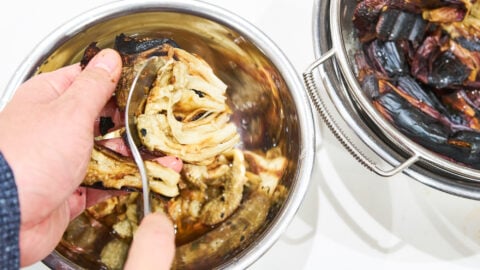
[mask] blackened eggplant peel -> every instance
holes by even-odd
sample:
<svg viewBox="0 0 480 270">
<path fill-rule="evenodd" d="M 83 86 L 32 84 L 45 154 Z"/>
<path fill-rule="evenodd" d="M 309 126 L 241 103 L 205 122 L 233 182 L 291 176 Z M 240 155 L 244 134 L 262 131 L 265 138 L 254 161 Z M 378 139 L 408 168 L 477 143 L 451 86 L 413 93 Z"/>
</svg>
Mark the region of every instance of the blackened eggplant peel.
<svg viewBox="0 0 480 270">
<path fill-rule="evenodd" d="M 362 48 L 356 56 L 357 76 L 365 92 L 371 99 L 378 111 L 404 134 L 421 145 L 447 158 L 480 170 L 480 101 L 480 96 L 478 90 L 480 86 L 480 2 L 467 0 L 444 1 L 440 0 L 422 1 L 374 0 L 363 0 L 358 3 L 354 12 L 353 23 Z"/>
</svg>

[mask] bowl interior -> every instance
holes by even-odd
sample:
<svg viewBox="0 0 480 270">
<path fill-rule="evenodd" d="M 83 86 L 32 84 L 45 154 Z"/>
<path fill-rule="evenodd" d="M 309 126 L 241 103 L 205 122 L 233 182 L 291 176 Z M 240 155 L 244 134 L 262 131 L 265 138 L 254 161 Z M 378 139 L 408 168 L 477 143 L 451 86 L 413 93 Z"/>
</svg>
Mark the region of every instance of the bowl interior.
<svg viewBox="0 0 480 270">
<path fill-rule="evenodd" d="M 244 35 L 233 28 L 206 17 L 187 12 L 166 10 L 132 10 L 115 13 L 85 24 L 65 36 L 56 37 L 54 44 L 41 60 L 33 73 L 48 72 L 79 61 L 85 48 L 92 42 L 97 42 L 98 48 L 112 47 L 115 36 L 120 34 L 171 38 L 183 49 L 199 55 L 211 65 L 215 72 L 228 86 L 227 94 L 233 111 L 233 119 L 241 136 L 240 148 L 252 150 L 267 150 L 278 145 L 288 160 L 288 167 L 281 180 L 282 184 L 290 190 L 288 196 L 274 208 L 270 209 L 267 222 L 263 224 L 256 234 L 226 256 L 216 257 L 214 253 L 204 266 L 210 268 L 232 265 L 251 254 L 253 249 L 261 243 L 274 225 L 281 222 L 282 215 L 288 208 L 289 202 L 297 196 L 304 196 L 294 190 L 299 181 L 308 181 L 308 179 L 300 179 L 299 170 L 308 150 L 302 148 L 302 134 L 297 106 L 285 78 L 270 60 L 268 56 Z M 64 248 L 59 247 L 45 262 L 52 267 L 61 261 L 65 266 L 93 268 L 102 268 L 78 253 L 66 252 Z"/>
</svg>

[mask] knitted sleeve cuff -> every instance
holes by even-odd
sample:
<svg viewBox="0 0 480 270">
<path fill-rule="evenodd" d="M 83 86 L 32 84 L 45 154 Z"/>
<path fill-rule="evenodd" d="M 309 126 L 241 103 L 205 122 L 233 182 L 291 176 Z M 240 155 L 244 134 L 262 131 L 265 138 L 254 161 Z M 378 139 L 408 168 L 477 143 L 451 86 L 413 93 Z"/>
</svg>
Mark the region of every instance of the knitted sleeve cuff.
<svg viewBox="0 0 480 270">
<path fill-rule="evenodd" d="M 13 173 L 10 167 L 0 151 L 0 269 L 19 269 L 19 240 L 20 218 L 20 212 L 18 195 Z"/>
</svg>

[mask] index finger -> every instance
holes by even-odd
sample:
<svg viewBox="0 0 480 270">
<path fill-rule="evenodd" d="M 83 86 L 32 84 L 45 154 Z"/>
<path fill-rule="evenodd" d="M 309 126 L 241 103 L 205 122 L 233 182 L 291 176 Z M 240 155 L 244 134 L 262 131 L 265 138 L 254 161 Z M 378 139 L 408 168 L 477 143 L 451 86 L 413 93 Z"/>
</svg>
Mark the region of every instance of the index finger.
<svg viewBox="0 0 480 270">
<path fill-rule="evenodd" d="M 22 84 L 15 93 L 14 99 L 28 100 L 35 103 L 39 102 L 40 103 L 48 102 L 57 98 L 63 94 L 70 86 L 81 72 L 79 63 L 66 66 L 54 71 L 40 74 L 33 77 Z"/>
</svg>

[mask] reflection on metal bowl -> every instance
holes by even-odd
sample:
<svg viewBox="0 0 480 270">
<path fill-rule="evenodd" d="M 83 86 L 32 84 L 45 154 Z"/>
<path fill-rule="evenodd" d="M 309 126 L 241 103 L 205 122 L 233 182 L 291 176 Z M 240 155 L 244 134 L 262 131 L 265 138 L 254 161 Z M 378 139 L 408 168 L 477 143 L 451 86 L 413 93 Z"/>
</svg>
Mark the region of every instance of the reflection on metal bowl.
<svg viewBox="0 0 480 270">
<path fill-rule="evenodd" d="M 204 267 L 208 269 L 230 267 L 245 268 L 256 260 L 271 247 L 285 229 L 297 210 L 307 189 L 313 165 L 315 138 L 312 113 L 302 85 L 295 71 L 288 60 L 276 46 L 256 28 L 241 18 L 222 9 L 201 2 L 181 1 L 121 1 L 99 7 L 77 17 L 63 25 L 42 41 L 18 70 L 7 88 L 6 95 L 12 95 L 18 85 L 33 75 L 54 70 L 66 65 L 79 61 L 85 49 L 94 40 L 100 48 L 111 47 L 115 37 L 120 34 L 171 38 L 184 49 L 200 56 L 211 66 L 220 79 L 228 85 L 227 95 L 233 112 L 232 120 L 236 123 L 241 137 L 240 147 L 247 150 L 266 150 L 278 146 L 289 161 L 281 181 L 288 191 L 286 196 L 268 211 L 267 221 L 259 225 L 248 239 L 242 239 L 242 243 L 226 254 L 208 254 L 211 258 Z M 74 269 L 85 267 L 91 269 L 104 267 L 82 256 L 82 252 L 73 252 L 74 246 L 68 249 L 61 245 L 43 261 L 51 268 Z M 80 227 L 88 223 L 78 219 L 72 223 L 83 224 L 78 228 L 89 232 L 89 236 L 94 238 L 105 229 L 93 226 Z M 77 241 L 89 241 L 86 233 Z M 184 268 L 196 267 L 187 264 Z M 101 241 L 95 244 L 102 245 Z"/>
</svg>

